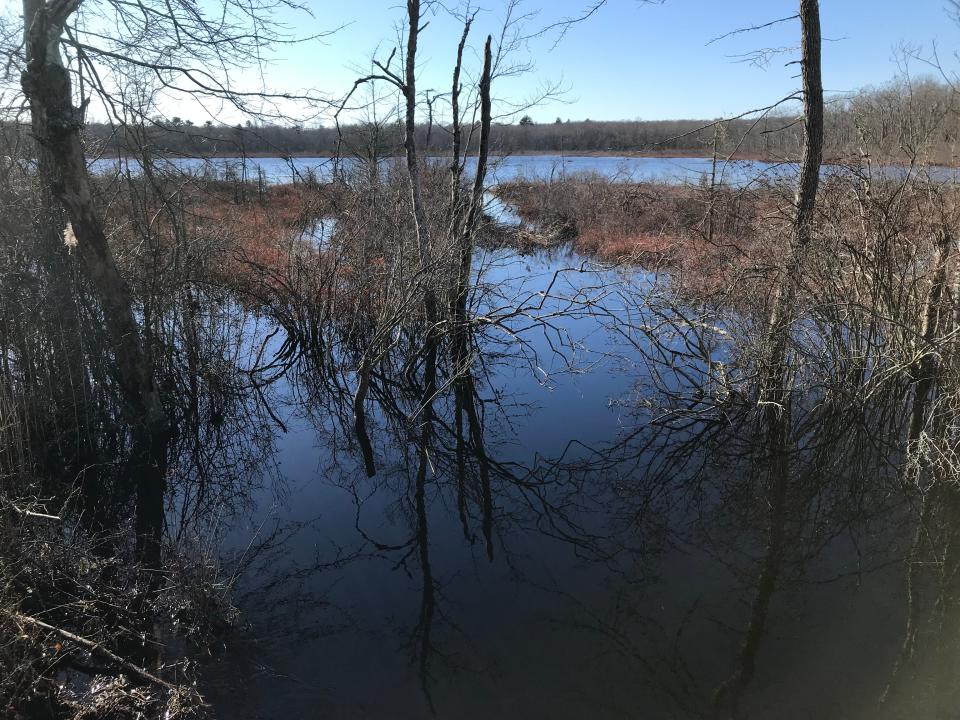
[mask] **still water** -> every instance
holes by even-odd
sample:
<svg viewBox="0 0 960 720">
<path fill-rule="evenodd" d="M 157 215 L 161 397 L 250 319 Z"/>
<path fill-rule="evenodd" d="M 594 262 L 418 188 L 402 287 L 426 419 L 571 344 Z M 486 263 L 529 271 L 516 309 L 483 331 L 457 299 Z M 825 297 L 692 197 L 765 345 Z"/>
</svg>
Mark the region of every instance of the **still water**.
<svg viewBox="0 0 960 720">
<path fill-rule="evenodd" d="M 605 157 L 540 155 L 536 156 L 509 156 L 491 159 L 490 182 L 504 182 L 520 177 L 546 179 L 558 179 L 574 173 L 595 173 L 611 178 L 626 181 L 696 182 L 714 171 L 713 161 L 709 158 Z M 164 160 L 180 171 L 205 172 L 222 177 L 226 171 L 254 182 L 260 171 L 265 182 L 291 182 L 305 178 L 311 173 L 320 180 L 329 179 L 333 174 L 334 162 L 331 158 L 314 157 L 278 158 L 252 158 L 227 157 L 210 159 L 186 158 Z M 732 184 L 740 184 L 764 177 L 773 179 L 795 172 L 795 165 L 752 161 L 738 161 L 726 163 L 721 161 L 716 166 L 717 179 Z M 95 173 L 137 172 L 138 165 L 136 160 L 99 159 L 90 164 Z M 475 166 L 476 158 L 468 157 L 466 169 L 469 174 Z"/>
<path fill-rule="evenodd" d="M 269 416 L 237 408 L 228 500 L 213 502 L 214 488 L 201 490 L 215 517 L 205 524 L 236 584 L 234 598 L 244 617 L 209 664 L 206 690 L 219 717 L 240 720 L 292 718 L 791 718 L 956 717 L 957 596 L 934 586 L 908 611 L 906 566 L 916 529 L 911 496 L 897 485 L 896 452 L 871 443 L 882 409 L 863 408 L 863 422 L 828 413 L 820 397 L 799 411 L 793 483 L 782 522 L 788 549 L 774 558 L 767 545 L 768 505 L 752 416 L 731 411 L 727 400 L 703 404 L 738 358 L 728 332 L 741 318 L 714 309 L 697 324 L 701 354 L 691 359 L 667 278 L 633 269 L 601 268 L 563 250 L 526 255 L 493 250 L 477 252 L 473 312 L 483 319 L 470 341 L 475 358 L 461 396 L 445 383 L 456 375 L 440 357 L 435 429 L 424 445 L 418 374 L 408 363 L 418 339 L 398 337 L 372 373 L 367 422 L 376 472 L 369 478 L 353 428 L 352 399 L 357 367 L 346 350 L 292 354 L 285 333 L 252 313 L 234 327 L 239 351 L 231 359 L 270 407 Z M 708 161 L 598 158 L 536 158 L 504 160 L 497 177 L 588 170 L 632 177 L 695 180 Z M 286 162 L 257 160 L 272 180 L 282 180 Z M 903 652 L 908 613 L 916 629 L 907 663 Z M 185 500 L 172 506 L 172 524 L 193 505 Z M 951 555 L 953 540 L 933 552 Z"/>
<path fill-rule="evenodd" d="M 222 508 L 216 527 L 227 566 L 243 565 L 235 594 L 245 619 L 212 664 L 209 691 L 221 718 L 456 718 L 708 717 L 719 685 L 737 672 L 764 553 L 764 518 L 753 511 L 764 500 L 737 497 L 750 465 L 739 449 L 673 462 L 668 444 L 647 432 L 649 371 L 633 343 L 611 331 L 611 320 L 629 320 L 633 310 L 599 288 L 623 282 L 640 291 L 654 280 L 589 269 L 582 259 L 561 254 L 522 257 L 490 252 L 478 259 L 488 307 L 549 291 L 549 301 L 509 327 L 477 338 L 476 394 L 482 425 L 484 461 L 489 464 L 489 518 L 486 514 L 476 446 L 469 448 L 464 479 L 458 474 L 451 407 L 439 402 L 439 426 L 422 488 L 416 479 L 415 428 L 401 407 L 408 392 L 401 368 L 384 368 L 370 428 L 379 473 L 368 479 L 347 422 L 337 421 L 349 405 L 310 384 L 321 368 L 290 369 L 271 385 L 271 402 L 278 421 L 258 430 L 259 467 L 241 504 Z M 877 537 L 875 507 L 847 514 L 833 494 L 852 480 L 841 471 L 822 495 L 798 500 L 794 547 L 774 595 L 754 679 L 740 706 L 750 717 L 871 717 L 897 663 L 905 617 L 903 557 L 909 542 L 888 502 L 876 502 L 885 514 Z M 588 299 L 592 309 L 570 311 L 566 298 Z"/>
</svg>

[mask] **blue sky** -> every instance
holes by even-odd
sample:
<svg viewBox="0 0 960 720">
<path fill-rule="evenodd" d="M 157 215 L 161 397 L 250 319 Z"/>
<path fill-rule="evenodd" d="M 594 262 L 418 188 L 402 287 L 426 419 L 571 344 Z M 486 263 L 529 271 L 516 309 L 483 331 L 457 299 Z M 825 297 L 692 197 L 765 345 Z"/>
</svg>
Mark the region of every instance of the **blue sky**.
<svg viewBox="0 0 960 720">
<path fill-rule="evenodd" d="M 798 30 L 796 21 L 710 43 L 710 39 L 739 28 L 759 24 L 796 13 L 797 0 L 670 0 L 655 6 L 633 0 L 611 0 L 593 16 L 572 28 L 555 48 L 556 34 L 531 40 L 515 57 L 518 62 L 534 62 L 534 69 L 523 76 L 500 81 L 494 93 L 515 101 L 535 95 L 543 83 L 561 83 L 566 92 L 562 101 L 551 101 L 529 111 L 538 122 L 558 117 L 577 119 L 653 119 L 731 115 L 775 101 L 797 87 L 796 65 L 785 65 L 796 53 L 775 54 L 767 65 L 760 68 L 735 57 L 760 48 L 795 48 Z M 904 67 L 898 49 L 905 44 L 927 54 L 936 44 L 942 61 L 951 71 L 957 67 L 954 48 L 960 48 L 960 28 L 947 11 L 947 0 L 822 0 L 824 85 L 828 92 L 844 92 L 887 81 Z M 369 64 L 369 57 L 379 46 L 382 60 L 396 43 L 396 24 L 401 21 L 406 7 L 396 0 L 358 0 L 332 3 L 312 0 L 313 18 L 294 16 L 284 18 L 300 33 L 346 26 L 326 39 L 283 48 L 266 73 L 267 82 L 291 89 L 313 87 L 333 94 L 342 93 Z M 458 33 L 458 22 L 444 12 L 436 12 L 424 34 L 421 49 L 420 87 L 447 90 Z M 592 0 L 524 0 L 520 10 L 536 14 L 525 23 L 527 32 L 582 13 Z M 481 11 L 472 38 L 471 68 L 476 69 L 478 50 L 485 32 L 496 32 L 502 23 L 507 0 L 480 0 Z M 912 59 L 908 69 L 916 76 L 933 73 L 927 65 Z"/>
<path fill-rule="evenodd" d="M 773 56 L 764 68 L 740 61 L 735 57 L 759 48 L 795 48 L 798 34 L 796 21 L 710 43 L 710 39 L 742 27 L 763 23 L 795 13 L 799 0 L 666 0 L 658 5 L 633 0 L 611 0 L 589 19 L 572 27 L 558 45 L 555 32 L 525 42 L 512 57 L 515 63 L 533 65 L 528 73 L 495 81 L 494 95 L 518 103 L 537 94 L 545 84 L 561 84 L 564 95 L 529 110 L 535 120 L 572 119 L 652 119 L 729 116 L 774 102 L 797 88 L 796 65 L 784 65 L 796 52 Z M 960 68 L 954 53 L 960 46 L 960 27 L 947 11 L 949 0 L 821 0 L 824 47 L 824 83 L 828 92 L 840 93 L 887 81 L 901 69 L 898 50 L 903 43 L 928 55 L 935 44 L 950 73 Z M 299 37 L 341 28 L 327 37 L 279 47 L 270 56 L 263 78 L 268 87 L 289 91 L 316 90 L 331 98 L 342 95 L 359 75 L 369 71 L 372 53 L 384 60 L 397 42 L 397 31 L 405 13 L 405 2 L 394 0 L 303 0 L 313 14 L 286 12 L 277 18 Z M 459 20 L 437 9 L 422 37 L 419 68 L 420 89 L 448 90 L 454 54 L 460 31 Z M 520 13 L 529 13 L 522 30 L 528 34 L 565 18 L 579 16 L 594 0 L 521 0 Z M 499 33 L 509 0 L 471 0 L 480 9 L 468 53 L 468 74 L 478 71 L 480 47 L 486 32 Z M 230 123 L 243 119 L 229 109 L 199 107 L 184 98 L 166 98 L 160 102 L 163 113 L 202 122 L 210 117 Z M 236 73 L 243 89 L 259 88 L 260 72 Z M 908 67 L 915 76 L 932 74 L 933 70 L 914 59 Z M 9 14 L 19 13 L 19 2 L 0 0 Z M 200 0 L 201 5 L 214 10 L 218 0 Z M 463 0 L 445 0 L 448 7 L 462 7 Z"/>
</svg>

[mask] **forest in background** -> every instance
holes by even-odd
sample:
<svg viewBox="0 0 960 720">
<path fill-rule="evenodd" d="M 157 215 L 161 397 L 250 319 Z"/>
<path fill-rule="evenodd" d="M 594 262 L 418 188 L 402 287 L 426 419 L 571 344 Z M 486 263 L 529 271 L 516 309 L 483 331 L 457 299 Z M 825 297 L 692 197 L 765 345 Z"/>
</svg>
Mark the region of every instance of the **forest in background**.
<svg viewBox="0 0 960 720">
<path fill-rule="evenodd" d="M 698 119 L 613 121 L 571 120 L 537 123 L 525 115 L 513 123 L 492 122 L 490 144 L 493 154 L 589 154 L 594 153 L 710 156 L 714 152 L 743 159 L 796 160 L 803 145 L 802 125 L 781 106 L 776 112 L 763 112 L 732 119 Z M 154 117 L 146 124 L 134 142 L 122 129 L 107 123 L 88 123 L 83 132 L 93 155 L 117 156 L 139 153 L 145 139 L 155 153 L 194 157 L 258 155 L 263 156 L 308 156 L 359 155 L 365 157 L 397 156 L 403 153 L 405 128 L 398 116 L 381 121 L 316 127 L 247 123 L 242 125 L 200 124 L 177 117 Z M 919 160 L 948 165 L 955 165 L 960 134 L 960 113 L 954 88 L 946 82 L 929 79 L 914 81 L 900 79 L 880 88 L 869 89 L 827 101 L 824 118 L 824 152 L 829 160 L 857 156 L 867 151 L 866 134 L 870 136 L 869 151 L 908 160 Z M 422 115 L 417 128 L 417 146 L 427 154 L 446 155 L 453 151 L 453 131 L 448 123 L 431 123 Z M 922 159 L 918 157 L 920 148 L 903 142 L 904 137 L 925 137 Z M 467 145 L 472 126 L 461 128 L 461 145 Z"/>
</svg>

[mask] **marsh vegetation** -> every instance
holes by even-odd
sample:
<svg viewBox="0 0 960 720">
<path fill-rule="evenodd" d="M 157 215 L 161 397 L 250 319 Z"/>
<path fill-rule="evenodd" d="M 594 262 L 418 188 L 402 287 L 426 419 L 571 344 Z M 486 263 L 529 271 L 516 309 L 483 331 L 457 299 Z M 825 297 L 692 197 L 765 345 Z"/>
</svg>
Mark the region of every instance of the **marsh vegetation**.
<svg viewBox="0 0 960 720">
<path fill-rule="evenodd" d="M 771 114 L 696 127 L 694 171 L 660 182 L 623 173 L 621 164 L 563 159 L 544 176 L 545 159 L 505 158 L 523 132 L 531 149 L 553 149 L 546 128 L 498 129 L 498 84 L 523 68 L 510 60 L 528 31 L 511 1 L 500 33 L 475 39 L 475 11 L 457 9 L 460 33 L 446 94 L 418 91 L 418 44 L 437 5 L 408 0 L 399 48 L 377 58 L 346 99 L 304 97 L 334 112 L 332 155 L 316 167 L 279 156 L 214 162 L 170 160 L 172 130 L 153 123 L 153 93 L 172 87 L 248 109 L 249 98 L 208 67 L 242 67 L 261 43 L 281 42 L 270 4 L 225 1 L 209 19 L 190 2 L 25 1 L 20 25 L 4 37 L 18 102 L 5 121 L 0 168 L 0 713 L 9 718 L 546 717 L 953 717 L 960 701 L 955 676 L 960 654 L 960 195 L 951 169 L 957 97 L 950 83 L 901 81 L 824 109 L 818 2 L 799 1 L 801 108 L 786 126 Z M 113 112 L 110 137 L 83 117 L 92 96 Z M 389 89 L 391 111 L 360 97 L 372 87 Z M 341 126 L 340 115 L 359 105 L 371 119 Z M 767 163 L 737 161 L 763 141 Z M 623 149 L 651 149 L 622 127 Z"/>
</svg>

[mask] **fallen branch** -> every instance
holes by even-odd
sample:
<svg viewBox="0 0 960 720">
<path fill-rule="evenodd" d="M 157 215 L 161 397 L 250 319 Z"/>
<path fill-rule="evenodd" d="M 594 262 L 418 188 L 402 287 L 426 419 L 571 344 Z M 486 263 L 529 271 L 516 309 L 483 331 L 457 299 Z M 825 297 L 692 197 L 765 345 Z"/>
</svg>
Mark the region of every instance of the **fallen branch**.
<svg viewBox="0 0 960 720">
<path fill-rule="evenodd" d="M 61 522 L 62 518 L 58 516 L 42 513 L 20 508 L 10 503 L 10 507 L 18 514 L 23 517 L 43 519 L 51 520 Z"/>
<path fill-rule="evenodd" d="M 172 692 L 178 692 L 178 687 L 160 678 L 141 667 L 115 654 L 98 643 L 66 630 L 54 626 L 32 617 L 13 611 L 2 610 L 2 612 L 16 622 L 53 632 L 62 637 L 86 648 L 92 652 L 100 655 L 128 671 L 144 679 L 153 684 L 164 688 Z"/>
</svg>

